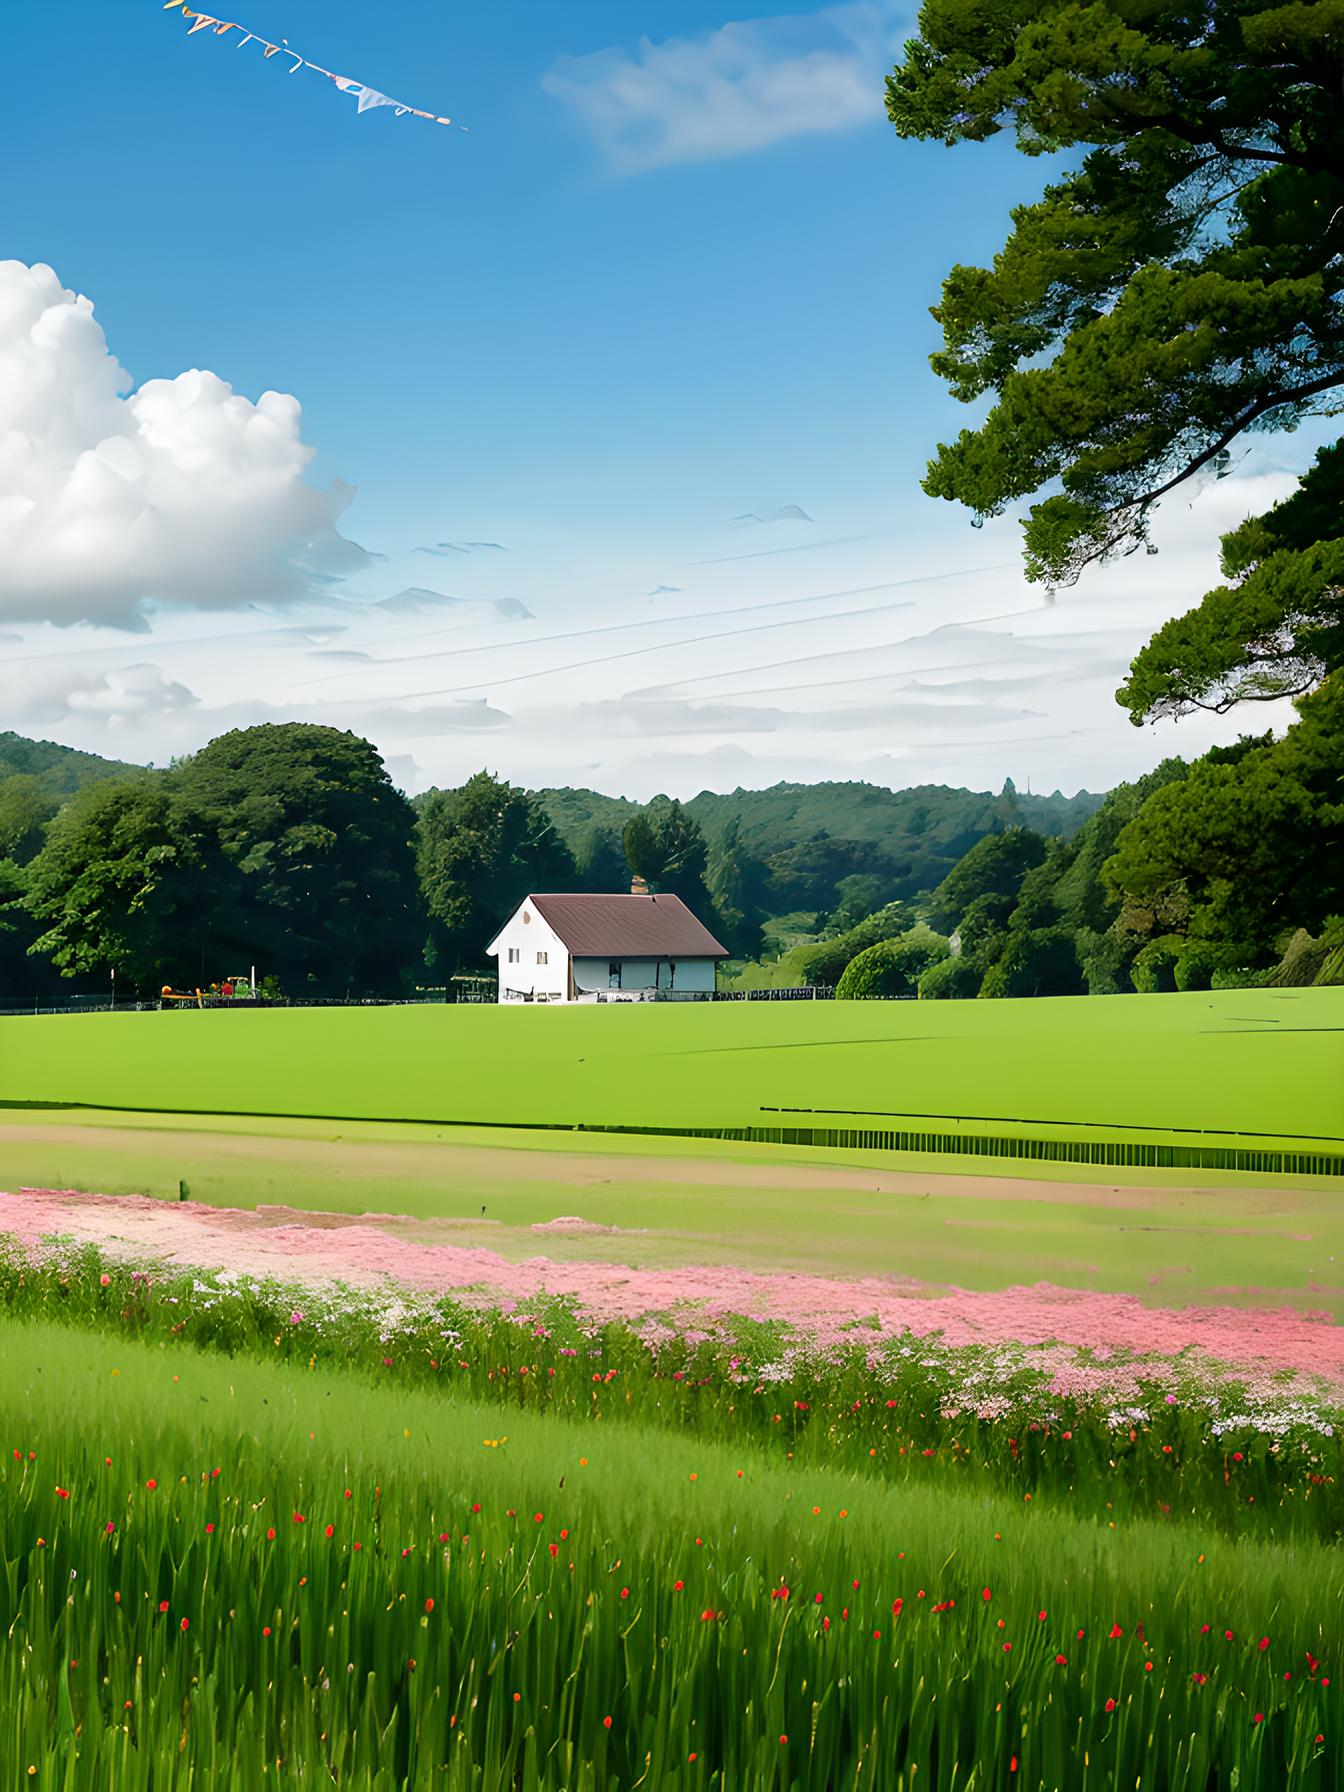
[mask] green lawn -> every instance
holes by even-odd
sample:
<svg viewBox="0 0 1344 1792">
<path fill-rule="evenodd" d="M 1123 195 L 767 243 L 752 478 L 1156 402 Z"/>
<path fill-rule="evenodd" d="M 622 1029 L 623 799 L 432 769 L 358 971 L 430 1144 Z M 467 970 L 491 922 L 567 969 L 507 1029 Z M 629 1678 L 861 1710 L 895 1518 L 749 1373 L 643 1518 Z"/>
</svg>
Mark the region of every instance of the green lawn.
<svg viewBox="0 0 1344 1792">
<path fill-rule="evenodd" d="M 168 1013 L 0 1019 L 0 1102 L 59 1102 L 138 1109 L 554 1126 L 734 1126 L 825 1123 L 829 1115 L 862 1114 L 853 1124 L 879 1127 L 896 1115 L 973 1132 L 1072 1128 L 1072 1136 L 1179 1140 L 1200 1133 L 1240 1136 L 1253 1144 L 1283 1139 L 1337 1142 L 1344 1133 L 1344 989 L 1312 989 L 1024 1001 L 842 1004 L 640 1005 L 567 1009 L 456 1007 Z"/>
</svg>

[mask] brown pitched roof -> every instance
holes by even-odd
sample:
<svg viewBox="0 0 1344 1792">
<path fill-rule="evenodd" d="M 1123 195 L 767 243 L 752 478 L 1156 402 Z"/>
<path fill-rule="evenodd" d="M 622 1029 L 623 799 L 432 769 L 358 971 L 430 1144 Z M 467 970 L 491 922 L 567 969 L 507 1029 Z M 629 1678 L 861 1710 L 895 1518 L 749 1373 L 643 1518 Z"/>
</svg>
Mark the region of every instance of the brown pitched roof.
<svg viewBox="0 0 1344 1792">
<path fill-rule="evenodd" d="M 607 958 L 639 957 L 662 958 L 691 957 L 729 957 L 728 953 L 676 895 L 668 894 L 639 895 L 574 893 L 531 895 L 531 902 L 573 956 Z"/>
</svg>

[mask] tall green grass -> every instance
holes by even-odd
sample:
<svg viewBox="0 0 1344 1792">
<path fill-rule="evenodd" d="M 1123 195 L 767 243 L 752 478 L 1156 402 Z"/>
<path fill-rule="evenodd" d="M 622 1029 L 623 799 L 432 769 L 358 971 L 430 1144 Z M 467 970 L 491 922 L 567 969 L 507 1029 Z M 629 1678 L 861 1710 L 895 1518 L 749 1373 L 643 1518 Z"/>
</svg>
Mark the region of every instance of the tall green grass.
<svg viewBox="0 0 1344 1792">
<path fill-rule="evenodd" d="M 887 1486 L 813 1462 L 770 1460 L 758 1445 L 483 1403 L 465 1392 L 372 1383 L 364 1375 L 0 1318 L 0 1564 L 7 1622 L 0 1636 L 0 1758 L 9 1781 L 46 1788 L 292 1785 L 578 1792 L 637 1787 L 945 1789 L 1124 1787 L 1328 1792 L 1344 1778 L 1334 1678 L 1344 1626 L 1344 1563 L 1328 1546 L 1229 1539 L 1197 1515 L 1168 1525 L 1077 1517 L 1065 1493 L 992 1493 L 982 1486 Z"/>
</svg>

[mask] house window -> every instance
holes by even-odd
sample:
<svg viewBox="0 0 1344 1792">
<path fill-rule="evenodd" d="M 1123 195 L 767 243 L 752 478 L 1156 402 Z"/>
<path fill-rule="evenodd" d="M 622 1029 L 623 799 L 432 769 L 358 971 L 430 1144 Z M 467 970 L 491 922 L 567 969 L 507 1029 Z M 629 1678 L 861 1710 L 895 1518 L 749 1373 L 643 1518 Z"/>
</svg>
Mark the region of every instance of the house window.
<svg viewBox="0 0 1344 1792">
<path fill-rule="evenodd" d="M 621 989 L 621 961 L 610 961 L 609 966 L 609 988 L 616 989 Z"/>
<path fill-rule="evenodd" d="M 544 965 L 548 963 L 548 953 L 545 951 L 538 951 L 536 954 L 536 961 L 538 965 Z"/>
<path fill-rule="evenodd" d="M 517 947 L 508 947 L 508 963 L 519 963 L 521 960 L 521 949 Z"/>
</svg>

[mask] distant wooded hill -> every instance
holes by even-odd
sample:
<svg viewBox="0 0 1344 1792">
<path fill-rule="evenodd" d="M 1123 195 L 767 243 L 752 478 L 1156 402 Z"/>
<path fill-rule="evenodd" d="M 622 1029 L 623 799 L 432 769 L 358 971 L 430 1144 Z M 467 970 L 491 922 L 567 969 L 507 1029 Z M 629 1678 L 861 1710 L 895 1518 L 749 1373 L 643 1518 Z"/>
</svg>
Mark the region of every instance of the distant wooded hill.
<svg viewBox="0 0 1344 1792">
<path fill-rule="evenodd" d="M 44 740 L 33 740 L 10 731 L 0 731 L 0 781 L 19 776 L 35 778 L 47 794 L 58 797 L 71 795 L 86 785 L 99 779 L 127 774 L 141 768 Z"/>
<path fill-rule="evenodd" d="M 682 806 L 700 828 L 711 851 L 736 824 L 738 847 L 753 859 L 768 864 L 779 911 L 833 908 L 848 878 L 872 880 L 868 893 L 874 904 L 932 889 L 974 844 L 987 834 L 1022 825 L 1044 835 L 1070 838 L 1101 805 L 1103 795 L 1082 791 L 1069 798 L 1057 791 L 1047 796 L 1019 793 L 1009 779 L 998 794 L 932 785 L 896 791 L 862 782 L 781 783 L 764 790 L 737 790 L 728 794 L 703 792 Z M 615 840 L 642 805 L 585 789 L 543 789 L 536 795 L 580 864 L 593 858 L 600 838 Z"/>
</svg>

